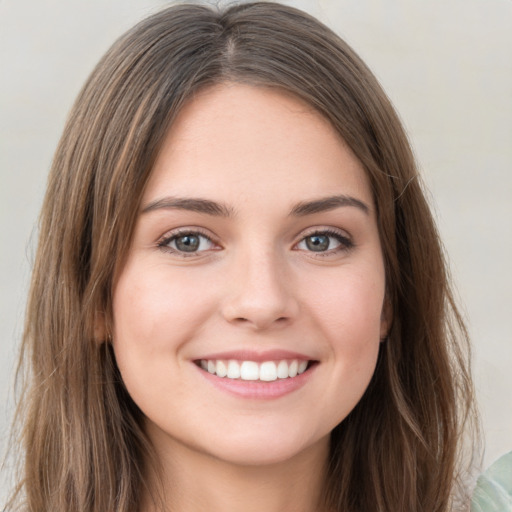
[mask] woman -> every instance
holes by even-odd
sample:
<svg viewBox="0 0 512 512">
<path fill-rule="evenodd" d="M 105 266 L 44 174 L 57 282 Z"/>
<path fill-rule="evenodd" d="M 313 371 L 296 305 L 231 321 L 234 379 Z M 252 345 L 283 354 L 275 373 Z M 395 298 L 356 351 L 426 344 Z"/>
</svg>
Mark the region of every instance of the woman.
<svg viewBox="0 0 512 512">
<path fill-rule="evenodd" d="M 438 236 L 422 192 L 410 148 L 398 118 L 375 78 L 349 47 L 323 25 L 299 11 L 276 4 L 258 2 L 220 10 L 194 5 L 173 6 L 139 24 L 114 45 L 93 72 L 74 106 L 55 156 L 40 224 L 40 239 L 28 309 L 23 354 L 31 362 L 30 379 L 19 413 L 25 453 L 18 495 L 29 511 L 282 510 L 305 511 L 448 511 L 458 506 L 459 442 L 473 406 L 466 332 L 451 295 Z"/>
</svg>

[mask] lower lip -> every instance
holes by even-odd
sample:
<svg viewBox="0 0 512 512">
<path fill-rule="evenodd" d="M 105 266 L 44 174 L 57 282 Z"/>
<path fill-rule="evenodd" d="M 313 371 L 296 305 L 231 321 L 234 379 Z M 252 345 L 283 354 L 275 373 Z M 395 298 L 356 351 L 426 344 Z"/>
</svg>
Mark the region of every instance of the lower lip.
<svg viewBox="0 0 512 512">
<path fill-rule="evenodd" d="M 196 366 L 197 369 L 206 380 L 217 388 L 236 396 L 249 399 L 257 399 L 266 400 L 279 398 L 289 394 L 303 387 L 310 378 L 318 365 L 314 364 L 309 367 L 305 372 L 295 377 L 267 382 L 257 381 L 248 381 L 236 379 L 230 379 L 226 377 L 219 377 L 204 370 Z"/>
</svg>

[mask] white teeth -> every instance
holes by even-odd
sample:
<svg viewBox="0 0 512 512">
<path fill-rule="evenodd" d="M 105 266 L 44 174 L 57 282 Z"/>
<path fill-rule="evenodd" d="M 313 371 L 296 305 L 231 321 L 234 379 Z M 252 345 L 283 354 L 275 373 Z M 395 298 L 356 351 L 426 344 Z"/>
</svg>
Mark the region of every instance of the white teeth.
<svg viewBox="0 0 512 512">
<path fill-rule="evenodd" d="M 304 372 L 307 368 L 307 366 L 308 362 L 303 360 L 299 362 L 298 367 L 298 374 L 300 374 Z"/>
<path fill-rule="evenodd" d="M 236 379 L 240 378 L 240 365 L 237 361 L 231 360 L 230 360 L 228 364 L 228 368 L 227 377 L 231 379 Z"/>
<path fill-rule="evenodd" d="M 277 367 L 277 377 L 280 378 L 288 378 L 288 365 L 287 361 L 280 361 Z"/>
<path fill-rule="evenodd" d="M 222 361 L 217 361 L 216 366 L 216 372 L 217 376 L 221 377 L 225 377 L 227 374 L 227 368 L 226 364 Z"/>
<path fill-rule="evenodd" d="M 262 363 L 260 367 L 259 376 L 260 380 L 265 381 L 273 381 L 277 379 L 277 368 L 275 362 L 269 361 L 271 362 L 266 362 Z"/>
<path fill-rule="evenodd" d="M 253 361 L 219 360 L 203 360 L 199 360 L 200 367 L 212 374 L 216 374 L 219 377 L 226 377 L 230 379 L 239 379 L 249 381 L 259 381 L 270 382 L 279 379 L 293 378 L 307 370 L 308 365 L 308 361 L 302 360 L 294 360 L 266 361 L 259 364 Z"/>
<path fill-rule="evenodd" d="M 251 380 L 249 381 L 259 380 L 259 370 L 258 363 L 251 361 L 245 361 L 241 364 L 240 371 L 240 376 L 242 380 Z"/>
</svg>

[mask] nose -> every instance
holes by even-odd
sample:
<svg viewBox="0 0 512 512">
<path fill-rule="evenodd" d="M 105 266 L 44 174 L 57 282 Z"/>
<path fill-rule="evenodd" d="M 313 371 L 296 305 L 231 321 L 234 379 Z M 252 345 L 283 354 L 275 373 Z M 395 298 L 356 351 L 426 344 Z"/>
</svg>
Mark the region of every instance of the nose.
<svg viewBox="0 0 512 512">
<path fill-rule="evenodd" d="M 291 277 L 287 271 L 285 262 L 281 261 L 277 256 L 270 253 L 264 254 L 240 255 L 233 271 L 229 276 L 228 290 L 225 296 L 222 308 L 222 314 L 227 322 L 256 330 L 262 330 L 290 324 L 298 316 L 299 310 L 298 302 L 293 292 L 293 286 Z"/>
</svg>

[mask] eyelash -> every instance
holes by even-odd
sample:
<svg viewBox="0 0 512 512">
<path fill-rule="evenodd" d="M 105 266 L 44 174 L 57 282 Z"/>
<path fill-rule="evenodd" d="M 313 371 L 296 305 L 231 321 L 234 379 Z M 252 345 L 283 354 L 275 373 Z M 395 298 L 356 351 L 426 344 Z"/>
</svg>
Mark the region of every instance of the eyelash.
<svg viewBox="0 0 512 512">
<path fill-rule="evenodd" d="M 184 257 L 195 257 L 203 251 L 194 251 L 186 252 L 169 246 L 172 242 L 182 237 L 189 236 L 199 237 L 200 238 L 205 239 L 214 246 L 216 245 L 211 236 L 197 228 L 192 229 L 181 229 L 165 236 L 157 245 L 161 250 Z"/>
<path fill-rule="evenodd" d="M 340 232 L 332 229 L 317 229 L 304 235 L 294 247 L 300 246 L 298 244 L 306 243 L 306 239 L 316 236 L 326 236 L 329 238 L 334 238 L 340 245 L 332 249 L 328 249 L 324 251 L 317 251 L 309 250 L 304 252 L 308 252 L 318 257 L 324 257 L 339 253 L 339 252 L 348 251 L 354 247 L 354 243 L 349 237 L 344 235 Z M 157 246 L 163 251 L 176 254 L 182 257 L 193 257 L 205 251 L 192 251 L 188 252 L 170 247 L 170 244 L 181 237 L 190 236 L 198 237 L 206 240 L 213 245 L 217 245 L 211 236 L 197 228 L 192 229 L 182 229 L 174 232 L 166 236 L 158 242 Z"/>
<path fill-rule="evenodd" d="M 339 244 L 339 246 L 332 249 L 328 249 L 325 251 L 306 251 L 312 253 L 316 257 L 325 257 L 340 253 L 341 252 L 346 252 L 350 250 L 354 247 L 354 242 L 346 235 L 343 232 L 332 229 L 315 229 L 315 230 L 303 236 L 296 246 L 302 243 L 306 243 L 306 239 L 316 236 L 326 236 L 330 238 L 334 238 Z"/>
</svg>

